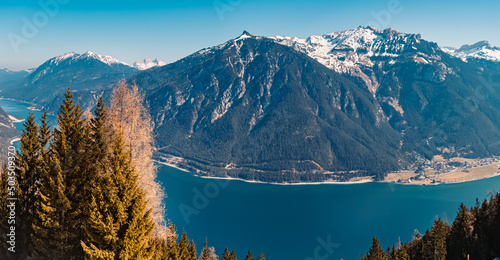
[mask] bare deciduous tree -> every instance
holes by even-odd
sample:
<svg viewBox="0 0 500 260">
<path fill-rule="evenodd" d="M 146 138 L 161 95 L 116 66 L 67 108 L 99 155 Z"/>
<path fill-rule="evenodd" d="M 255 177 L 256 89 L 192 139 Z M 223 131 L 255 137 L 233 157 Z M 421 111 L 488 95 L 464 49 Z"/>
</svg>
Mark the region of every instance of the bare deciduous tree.
<svg viewBox="0 0 500 260">
<path fill-rule="evenodd" d="M 208 248 L 209 254 L 209 259 L 212 260 L 218 260 L 218 257 L 215 251 L 215 248 L 214 247 L 210 247 Z"/>
<path fill-rule="evenodd" d="M 146 200 L 148 200 L 148 207 L 153 209 L 152 217 L 156 223 L 154 233 L 156 237 L 165 238 L 169 233 L 165 217 L 165 209 L 163 201 L 165 194 L 163 188 L 156 180 L 156 167 L 153 162 L 152 158 L 153 154 L 153 127 L 151 117 L 144 99 L 144 95 L 139 92 L 137 85 L 128 86 L 125 81 L 121 81 L 113 91 L 109 110 L 109 121 L 115 132 L 122 131 L 126 148 L 130 153 L 132 159 L 132 163 L 138 172 L 139 183 L 146 194 Z"/>
</svg>

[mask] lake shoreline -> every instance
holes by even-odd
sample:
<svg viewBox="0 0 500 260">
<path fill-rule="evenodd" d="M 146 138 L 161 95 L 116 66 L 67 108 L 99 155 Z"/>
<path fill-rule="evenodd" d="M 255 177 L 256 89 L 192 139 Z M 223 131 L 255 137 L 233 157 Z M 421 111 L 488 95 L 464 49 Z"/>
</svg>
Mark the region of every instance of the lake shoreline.
<svg viewBox="0 0 500 260">
<path fill-rule="evenodd" d="M 10 141 L 11 146 L 12 145 L 16 142 L 20 141 L 21 140 L 20 137 L 14 137 L 16 138 L 12 138 Z"/>
<path fill-rule="evenodd" d="M 249 180 L 240 178 L 236 178 L 228 176 L 227 177 L 213 176 L 208 176 L 196 174 L 178 166 L 174 164 L 162 161 L 154 160 L 156 162 L 160 164 L 168 166 L 190 174 L 194 176 L 206 179 L 210 179 L 231 180 L 236 180 L 249 183 L 271 184 L 272 185 L 309 185 L 332 184 L 342 185 L 357 184 L 361 184 L 375 182 L 371 179 L 368 179 L 360 181 L 351 181 L 343 182 L 335 181 L 313 182 L 308 182 L 288 183 L 290 182 L 279 183 L 267 182 L 255 180 Z"/>
<path fill-rule="evenodd" d="M 444 184 L 452 184 L 463 183 L 481 180 L 495 177 L 500 176 L 500 173 L 495 174 L 478 178 L 469 179 L 461 181 L 452 182 L 422 183 L 417 182 L 413 183 L 404 183 L 392 181 L 388 180 L 376 181 L 372 179 L 365 179 L 358 181 L 348 181 L 344 182 L 334 181 L 312 182 L 305 182 L 291 183 L 287 182 L 281 183 L 276 183 L 245 179 L 230 177 L 211 176 L 207 176 L 196 174 L 171 163 L 155 160 L 157 163 L 171 167 L 182 171 L 190 174 L 194 176 L 206 179 L 236 180 L 249 183 L 255 183 L 275 185 L 291 186 L 296 185 L 347 185 L 358 184 L 375 183 L 396 184 L 400 185 L 425 186 L 435 186 Z"/>
</svg>

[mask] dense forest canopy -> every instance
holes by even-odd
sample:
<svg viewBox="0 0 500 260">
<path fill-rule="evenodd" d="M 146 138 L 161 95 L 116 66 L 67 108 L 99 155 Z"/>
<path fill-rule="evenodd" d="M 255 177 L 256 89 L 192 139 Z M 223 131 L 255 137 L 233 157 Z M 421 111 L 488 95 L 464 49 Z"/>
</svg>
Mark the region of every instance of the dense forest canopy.
<svg viewBox="0 0 500 260">
<path fill-rule="evenodd" d="M 155 170 L 152 160 L 152 142 L 150 121 L 143 97 L 135 87 L 121 83 L 114 92 L 111 104 L 107 109 L 101 96 L 93 113 L 83 112 L 68 88 L 57 115 L 57 126 L 51 129 L 45 110 L 39 125 L 32 112 L 25 122 L 18 153 L 11 150 L 11 155 L 0 173 L 0 219 L 7 220 L 0 223 L 0 259 L 151 259 L 194 260 L 198 259 L 209 260 L 218 259 L 214 249 L 205 244 L 199 255 L 194 242 L 189 240 L 185 232 L 178 238 L 173 224 L 167 226 L 162 204 L 163 192 L 160 185 L 155 182 Z M 237 259 L 233 250 L 230 254 L 223 254 L 222 259 Z M 262 253 L 257 259 L 266 259 Z M 248 259 L 253 259 L 250 251 Z"/>
</svg>

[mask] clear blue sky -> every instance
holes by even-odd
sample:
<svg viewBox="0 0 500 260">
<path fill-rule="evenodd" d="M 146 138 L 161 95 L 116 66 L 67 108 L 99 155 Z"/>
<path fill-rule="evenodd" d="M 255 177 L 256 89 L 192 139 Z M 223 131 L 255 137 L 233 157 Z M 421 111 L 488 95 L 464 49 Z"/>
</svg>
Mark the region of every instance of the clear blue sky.
<svg viewBox="0 0 500 260">
<path fill-rule="evenodd" d="M 52 57 L 71 51 L 82 53 L 88 50 L 101 54 L 109 55 L 128 63 L 145 58 L 158 58 L 170 63 L 203 48 L 219 44 L 236 37 L 244 30 L 261 35 L 282 35 L 304 37 L 364 26 L 374 21 L 382 28 L 389 27 L 408 33 L 421 33 L 424 39 L 437 42 L 442 46 L 458 46 L 487 39 L 492 45 L 500 46 L 500 0 L 479 0 L 475 1 L 455 0 L 310 0 L 188 0 L 180 1 L 158 0 L 120 1 L 98 0 L 40 0 L 40 2 L 68 2 L 58 4 L 58 12 L 46 12 L 37 0 L 0 1 L 0 67 L 15 70 L 35 67 Z M 32 23 L 35 18 L 37 32 L 22 30 L 26 19 Z M 24 38 L 16 38 L 18 52 L 14 50 L 8 35 Z M 384 14 L 378 20 L 374 14 Z"/>
</svg>

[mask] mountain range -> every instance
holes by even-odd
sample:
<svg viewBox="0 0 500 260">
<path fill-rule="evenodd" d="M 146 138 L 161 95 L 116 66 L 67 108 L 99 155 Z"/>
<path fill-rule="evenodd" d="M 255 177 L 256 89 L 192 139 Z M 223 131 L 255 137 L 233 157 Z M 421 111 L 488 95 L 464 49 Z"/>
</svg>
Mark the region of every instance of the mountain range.
<svg viewBox="0 0 500 260">
<path fill-rule="evenodd" d="M 65 89 L 69 86 L 78 93 L 82 106 L 87 107 L 91 107 L 95 105 L 96 96 L 103 94 L 108 95 L 111 89 L 116 82 L 142 70 L 156 66 L 160 66 L 166 63 L 157 59 L 153 61 L 148 59 L 136 61 L 133 66 L 118 60 L 110 56 L 102 55 L 88 51 L 80 55 L 74 52 L 66 53 L 48 60 L 38 67 L 29 71 L 24 71 L 14 72 L 2 70 L 7 74 L 3 75 L 0 70 L 0 83 L 2 96 L 12 98 L 45 106 L 50 111 L 56 111 L 63 97 Z"/>
<path fill-rule="evenodd" d="M 371 27 L 359 27 L 354 29 L 305 38 L 281 36 L 267 37 L 245 33 L 216 47 L 206 48 L 173 63 L 147 60 L 129 65 L 110 57 L 88 52 L 83 54 L 69 53 L 50 59 L 32 72 L 0 74 L 1 95 L 44 105 L 54 112 L 65 89 L 70 83 L 84 106 L 93 106 L 98 95 L 108 98 L 111 89 L 121 78 L 138 85 L 148 101 L 155 126 L 158 156 L 175 160 L 180 166 L 202 174 L 281 182 L 316 181 L 329 179 L 344 180 L 355 176 L 376 175 L 381 178 L 388 172 L 411 166 L 419 158 L 430 159 L 437 154 L 446 157 L 485 157 L 500 154 L 500 50 L 484 41 L 456 49 L 444 47 L 424 39 L 418 34 L 407 34 L 391 29 L 381 30 Z"/>
</svg>

